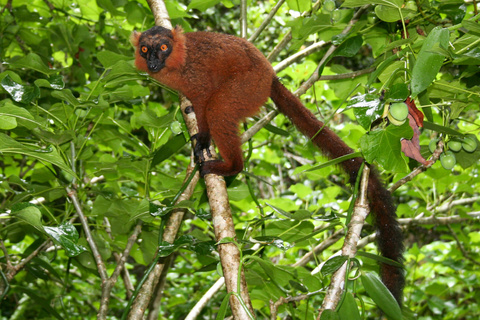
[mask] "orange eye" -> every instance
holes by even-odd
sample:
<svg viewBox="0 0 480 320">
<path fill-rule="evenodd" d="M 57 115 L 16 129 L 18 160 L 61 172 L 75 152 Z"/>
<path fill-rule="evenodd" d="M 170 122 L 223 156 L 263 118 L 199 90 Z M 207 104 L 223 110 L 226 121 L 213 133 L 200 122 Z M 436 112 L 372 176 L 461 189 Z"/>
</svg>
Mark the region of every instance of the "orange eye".
<svg viewBox="0 0 480 320">
<path fill-rule="evenodd" d="M 142 46 L 141 49 L 141 50 L 143 53 L 147 53 L 148 52 L 148 48 L 146 46 Z"/>
<path fill-rule="evenodd" d="M 165 44 L 162 44 L 160 48 L 162 51 L 166 51 L 168 48 L 169 47 Z"/>
</svg>

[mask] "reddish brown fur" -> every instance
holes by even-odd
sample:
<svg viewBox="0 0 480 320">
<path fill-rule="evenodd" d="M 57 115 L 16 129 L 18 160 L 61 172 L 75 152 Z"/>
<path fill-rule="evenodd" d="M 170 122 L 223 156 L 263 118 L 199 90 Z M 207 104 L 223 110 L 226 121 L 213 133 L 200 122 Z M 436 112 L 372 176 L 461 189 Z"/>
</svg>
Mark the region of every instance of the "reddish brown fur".
<svg viewBox="0 0 480 320">
<path fill-rule="evenodd" d="M 243 160 L 238 132 L 239 123 L 248 117 L 257 113 L 270 96 L 280 111 L 290 118 L 297 128 L 308 137 L 313 138 L 313 143 L 328 157 L 335 158 L 354 152 L 334 132 L 325 127 L 300 101 L 278 81 L 270 64 L 258 50 L 246 40 L 228 35 L 205 32 L 182 33 L 181 29 L 177 28 L 171 33 L 157 27 L 146 32 L 144 37 L 136 33 L 132 34 L 132 43 L 137 47 L 136 66 L 141 70 L 149 72 L 151 76 L 171 88 L 182 92 L 192 103 L 197 119 L 199 130 L 197 141 L 196 155 L 201 159 L 201 151 L 209 145 L 211 138 L 215 141 L 223 160 L 202 162 L 202 174 L 213 173 L 226 176 L 237 174 L 243 169 Z M 374 213 L 379 236 L 379 247 L 383 256 L 402 263 L 403 236 L 398 224 L 390 193 L 385 188 L 374 171 L 369 178 L 368 196 L 371 208 Z M 153 46 L 160 40 L 173 43 L 173 50 L 166 59 L 165 66 L 157 72 L 150 72 L 147 66 L 146 59 L 139 54 L 140 47 L 145 44 Z M 400 304 L 404 282 L 403 269 L 386 264 L 381 264 L 381 274 L 384 282 Z M 349 174 L 352 184 L 364 159 L 356 158 L 340 163 L 341 167 Z"/>
</svg>

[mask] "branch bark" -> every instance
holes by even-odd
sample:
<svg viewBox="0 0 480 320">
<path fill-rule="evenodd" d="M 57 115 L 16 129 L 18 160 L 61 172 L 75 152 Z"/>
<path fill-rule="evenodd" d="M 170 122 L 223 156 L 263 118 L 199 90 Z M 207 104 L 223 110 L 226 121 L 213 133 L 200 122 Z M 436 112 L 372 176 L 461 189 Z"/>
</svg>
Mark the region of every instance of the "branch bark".
<svg viewBox="0 0 480 320">
<path fill-rule="evenodd" d="M 359 195 L 352 214 L 351 220 L 348 226 L 348 231 L 342 249 L 342 255 L 352 259 L 357 251 L 357 245 L 360 239 L 360 235 L 366 218 L 368 216 L 369 210 L 367 196 L 368 179 L 370 171 L 368 165 L 365 165 L 362 174 Z M 346 286 L 345 280 L 347 275 L 348 270 L 349 258 L 332 276 L 331 281 L 317 318 L 319 320 L 323 311 L 327 309 L 335 310 L 336 307 Z"/>
</svg>

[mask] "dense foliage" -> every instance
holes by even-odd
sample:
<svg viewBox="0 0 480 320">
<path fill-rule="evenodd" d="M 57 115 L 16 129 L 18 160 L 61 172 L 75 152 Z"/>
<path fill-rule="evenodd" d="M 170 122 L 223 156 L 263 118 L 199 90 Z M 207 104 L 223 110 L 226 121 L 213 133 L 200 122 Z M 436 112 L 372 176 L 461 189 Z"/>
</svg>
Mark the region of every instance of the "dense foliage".
<svg viewBox="0 0 480 320">
<path fill-rule="evenodd" d="M 114 286 L 109 304 L 109 319 L 120 319 L 130 295 L 128 281 L 135 286 L 157 253 L 163 210 L 181 188 L 191 156 L 176 94 L 158 85 L 134 69 L 129 34 L 134 30 L 144 30 L 155 24 L 146 1 L 114 0 L 45 1 L 0 0 L 0 269 L 1 319 L 95 319 L 100 298 L 98 269 L 78 214 L 86 215 L 89 229 L 110 275 L 136 226 L 142 229 L 127 259 L 127 271 Z M 472 319 L 480 317 L 478 285 L 480 240 L 478 220 L 480 179 L 479 174 L 480 28 L 476 2 L 446 1 L 325 0 L 318 9 L 309 0 L 286 1 L 254 44 L 267 55 L 290 31 L 292 39 L 272 64 L 276 64 L 302 49 L 325 40 L 318 50 L 283 69 L 279 75 L 292 92 L 310 76 L 331 44 L 339 47 L 321 70 L 323 77 L 301 97 L 303 102 L 371 163 L 376 163 L 387 184 L 396 183 L 429 157 L 438 144 L 444 150 L 441 160 L 393 192 L 406 237 L 407 285 L 405 291 L 404 316 L 419 319 Z M 259 319 L 269 318 L 269 301 L 312 292 L 307 299 L 280 306 L 279 317 L 311 319 L 320 305 L 335 263 L 325 264 L 321 272 L 311 272 L 340 248 L 352 191 L 345 187 L 345 176 L 333 165 L 305 171 L 326 161 L 307 140 L 297 132 L 281 114 L 245 145 L 246 172 L 229 181 L 229 195 L 243 253 L 251 298 Z M 218 260 L 203 184 L 199 183 L 192 199 L 181 205 L 189 210 L 165 280 L 158 319 L 182 319 L 219 276 Z M 238 34 L 240 16 L 239 1 L 170 1 L 165 1 L 173 24 L 181 24 L 186 31 L 206 30 Z M 366 318 L 379 317 L 381 304 L 367 282 L 378 268 L 375 243 L 370 238 L 360 250 L 340 313 L 340 319 L 356 319 L 352 311 L 358 307 Z M 274 1 L 250 1 L 247 18 L 249 33 L 255 31 L 275 5 Z M 414 104 L 425 116 L 424 122 L 404 121 L 403 101 Z M 203 319 L 213 319 L 226 293 L 219 291 L 203 311 Z M 402 152 L 401 138 L 418 137 L 421 147 L 413 142 L 409 159 Z M 341 34 L 357 9 L 369 5 L 347 35 Z M 299 260 L 325 240 L 334 240 L 306 259 Z M 374 233 L 368 224 L 364 229 L 364 236 Z"/>
</svg>

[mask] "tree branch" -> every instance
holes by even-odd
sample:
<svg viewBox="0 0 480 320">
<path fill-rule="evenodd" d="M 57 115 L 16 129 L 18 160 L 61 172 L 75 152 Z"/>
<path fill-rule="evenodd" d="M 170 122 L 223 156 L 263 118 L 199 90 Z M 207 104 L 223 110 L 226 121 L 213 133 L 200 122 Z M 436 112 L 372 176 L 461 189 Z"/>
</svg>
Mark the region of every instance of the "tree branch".
<svg viewBox="0 0 480 320">
<path fill-rule="evenodd" d="M 357 250 L 357 245 L 359 241 L 362 228 L 369 211 L 367 196 L 368 179 L 370 171 L 369 166 L 365 164 L 362 175 L 358 198 L 357 198 L 348 228 L 342 249 L 342 255 L 352 259 L 355 255 Z M 346 286 L 345 281 L 349 265 L 349 258 L 337 271 L 333 273 L 330 284 L 323 302 L 317 319 L 319 320 L 323 311 L 327 309 L 335 310 L 337 305 Z"/>
</svg>

